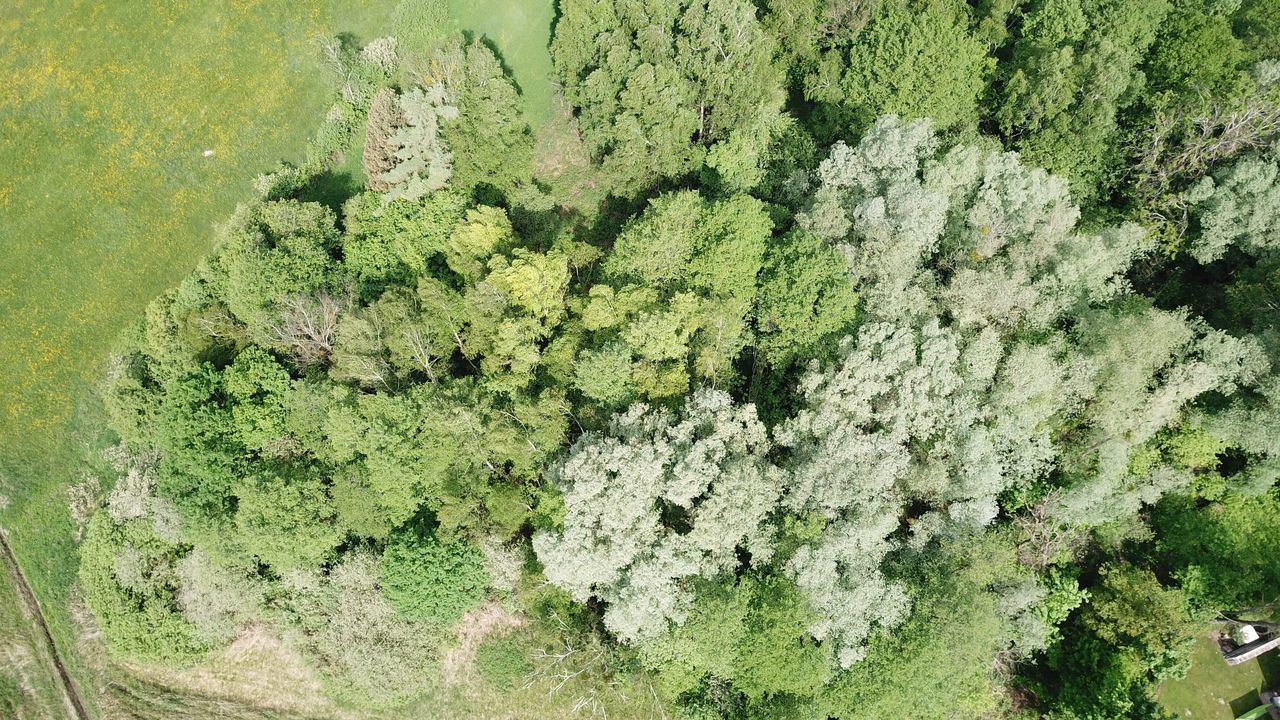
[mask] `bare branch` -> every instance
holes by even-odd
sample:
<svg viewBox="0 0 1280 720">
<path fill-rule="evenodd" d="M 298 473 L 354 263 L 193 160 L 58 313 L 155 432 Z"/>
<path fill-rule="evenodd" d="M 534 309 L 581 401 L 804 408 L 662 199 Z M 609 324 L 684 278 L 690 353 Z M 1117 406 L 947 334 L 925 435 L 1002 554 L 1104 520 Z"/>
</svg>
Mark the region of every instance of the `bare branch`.
<svg viewBox="0 0 1280 720">
<path fill-rule="evenodd" d="M 316 365 L 327 361 L 332 353 L 338 319 L 343 312 L 349 310 L 352 302 L 350 296 L 336 298 L 324 290 L 313 296 L 294 296 L 286 299 L 282 305 L 282 318 L 273 331 L 275 343 L 288 353 L 302 366 Z"/>
</svg>

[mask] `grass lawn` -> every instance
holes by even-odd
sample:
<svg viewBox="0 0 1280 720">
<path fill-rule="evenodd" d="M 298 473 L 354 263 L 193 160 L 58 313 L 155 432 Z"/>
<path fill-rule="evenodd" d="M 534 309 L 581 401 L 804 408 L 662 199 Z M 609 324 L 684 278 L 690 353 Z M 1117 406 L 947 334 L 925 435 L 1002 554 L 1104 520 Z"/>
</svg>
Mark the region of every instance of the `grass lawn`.
<svg viewBox="0 0 1280 720">
<path fill-rule="evenodd" d="M 558 88 L 548 47 L 550 42 L 555 14 L 554 0 L 447 0 L 448 16 L 454 30 L 468 31 L 491 41 L 524 97 L 526 116 L 531 126 L 536 129 L 553 120 L 555 96 Z"/>
<path fill-rule="evenodd" d="M 1185 679 L 1164 682 L 1157 693 L 1161 704 L 1179 717 L 1209 720 L 1230 720 L 1260 704 L 1257 697 L 1258 691 L 1280 684 L 1280 658 L 1274 650 L 1256 660 L 1236 666 L 1228 666 L 1223 660 L 1215 643 L 1207 637 L 1201 637 L 1196 642 L 1192 655 L 1192 666 Z"/>
<path fill-rule="evenodd" d="M 67 607 L 77 564 L 72 523 L 67 508 L 67 489 L 82 471 L 85 444 L 98 430 L 89 390 L 99 376 L 112 341 L 152 297 L 181 278 L 210 247 L 212 225 L 250 193 L 250 179 L 285 158 L 297 159 L 330 99 L 332 83 L 320 63 L 313 39 L 325 33 L 348 32 L 366 40 L 387 30 L 393 1 L 349 3 L 338 0 L 239 0 L 230 3 L 187 0 L 8 0 L 0 11 L 0 175 L 0 491 L 0 519 L 43 606 L 70 671 L 87 687 L 85 666 L 75 654 L 74 631 Z M 9 643 L 10 625 L 0 622 L 0 646 Z"/>
</svg>

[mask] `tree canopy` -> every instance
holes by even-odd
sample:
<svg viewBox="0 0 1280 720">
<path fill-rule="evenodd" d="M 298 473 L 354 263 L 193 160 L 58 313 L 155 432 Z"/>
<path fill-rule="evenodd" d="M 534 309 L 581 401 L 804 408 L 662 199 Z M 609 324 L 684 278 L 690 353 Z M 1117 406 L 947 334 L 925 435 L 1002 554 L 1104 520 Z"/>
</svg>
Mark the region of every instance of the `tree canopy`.
<svg viewBox="0 0 1280 720">
<path fill-rule="evenodd" d="M 132 662 L 198 664 L 256 622 L 277 629 L 308 658 L 343 704 L 411 715 L 448 683 L 548 699 L 572 692 L 574 709 L 696 718 L 883 718 L 915 714 L 939 697 L 964 718 L 1161 718 L 1155 685 L 1186 671 L 1190 639 L 1275 604 L 1268 517 L 1278 499 L 1280 216 L 1280 72 L 1273 4 L 1244 0 L 876 0 L 564 0 L 549 51 L 571 115 L 533 129 L 520 110 L 523 94 L 490 42 L 415 32 L 335 54 L 345 80 L 302 165 L 269 172 L 217 232 L 218 248 L 123 334 L 101 390 L 113 448 L 94 455 L 116 482 L 86 514 L 79 584 L 112 652 Z M 364 184 L 331 197 L 332 166 L 356 146 Z"/>
</svg>

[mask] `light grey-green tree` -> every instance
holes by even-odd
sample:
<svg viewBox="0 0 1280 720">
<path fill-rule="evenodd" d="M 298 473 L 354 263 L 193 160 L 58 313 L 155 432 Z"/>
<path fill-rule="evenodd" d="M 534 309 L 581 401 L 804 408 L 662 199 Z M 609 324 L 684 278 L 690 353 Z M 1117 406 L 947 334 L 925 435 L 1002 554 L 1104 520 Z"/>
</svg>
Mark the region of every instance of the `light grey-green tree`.
<svg viewBox="0 0 1280 720">
<path fill-rule="evenodd" d="M 749 550 L 754 565 L 770 558 L 768 518 L 784 489 L 784 473 L 765 459 L 772 444 L 752 405 L 736 406 L 725 392 L 702 390 L 695 392 L 680 415 L 639 404 L 616 416 L 605 433 L 584 435 L 547 477 L 564 491 L 565 514 L 562 532 L 537 532 L 532 542 L 549 580 L 583 602 L 594 597 L 609 603 L 604 616 L 606 626 L 624 641 L 640 641 L 661 634 L 671 622 L 682 623 L 692 601 L 691 581 L 738 568 L 737 548 Z"/>
<path fill-rule="evenodd" d="M 414 88 L 399 96 L 399 103 L 404 122 L 387 143 L 394 148 L 394 166 L 377 179 L 388 187 L 386 196 L 388 200 L 402 199 L 417 200 L 426 194 L 444 187 L 452 172 L 452 156 L 440 139 L 440 123 L 456 119 L 458 112 L 457 108 L 447 103 L 446 88 L 437 82 L 425 89 Z"/>
</svg>

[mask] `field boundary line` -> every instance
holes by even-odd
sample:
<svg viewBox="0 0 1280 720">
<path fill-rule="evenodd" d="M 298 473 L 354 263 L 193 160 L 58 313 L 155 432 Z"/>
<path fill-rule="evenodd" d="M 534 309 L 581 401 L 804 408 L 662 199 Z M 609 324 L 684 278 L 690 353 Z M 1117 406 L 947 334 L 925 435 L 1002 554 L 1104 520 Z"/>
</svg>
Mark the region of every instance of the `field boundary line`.
<svg viewBox="0 0 1280 720">
<path fill-rule="evenodd" d="M 0 527 L 0 548 L 8 574 L 19 595 L 27 606 L 40 630 L 59 676 L 61 687 L 66 701 L 73 710 L 76 720 L 91 720 L 91 716 L 87 712 L 74 682 L 63 663 L 40 605 L 29 584 L 8 541 L 7 532 Z"/>
</svg>

